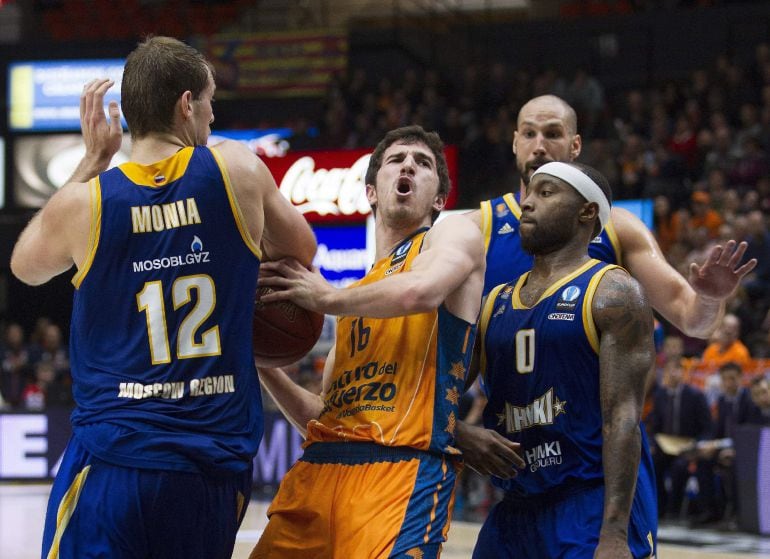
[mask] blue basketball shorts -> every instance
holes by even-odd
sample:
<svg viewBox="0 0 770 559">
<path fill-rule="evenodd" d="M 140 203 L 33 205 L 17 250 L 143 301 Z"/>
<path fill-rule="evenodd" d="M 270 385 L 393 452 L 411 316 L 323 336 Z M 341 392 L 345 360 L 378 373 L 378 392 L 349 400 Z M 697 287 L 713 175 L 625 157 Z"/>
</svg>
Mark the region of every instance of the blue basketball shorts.
<svg viewBox="0 0 770 559">
<path fill-rule="evenodd" d="M 45 523 L 42 553 L 42 559 L 146 559 L 231 559 L 237 531 L 248 504 L 251 486 L 251 468 L 244 472 L 222 476 L 212 476 L 196 473 L 126 468 L 99 461 L 73 437 L 68 445 L 50 495 Z"/>
<path fill-rule="evenodd" d="M 530 498 L 525 501 L 516 499 L 505 499 L 494 506 L 482 527 L 473 554 L 473 559 L 593 559 L 598 542 L 602 522 L 604 501 L 604 485 L 595 485 L 568 494 L 561 498 Z M 653 478 L 650 485 L 645 476 L 640 476 L 629 520 L 628 539 L 630 549 L 635 559 L 655 557 L 656 549 L 657 515 Z"/>
</svg>

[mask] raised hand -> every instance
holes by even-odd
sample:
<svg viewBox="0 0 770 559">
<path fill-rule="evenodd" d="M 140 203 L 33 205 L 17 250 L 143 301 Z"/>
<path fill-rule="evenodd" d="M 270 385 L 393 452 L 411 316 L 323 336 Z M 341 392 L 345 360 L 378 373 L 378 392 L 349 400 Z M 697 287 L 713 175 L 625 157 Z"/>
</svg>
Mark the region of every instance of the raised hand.
<svg viewBox="0 0 770 559">
<path fill-rule="evenodd" d="M 691 263 L 689 270 L 689 282 L 698 295 L 715 300 L 723 300 L 733 294 L 743 277 L 753 270 L 757 263 L 755 258 L 738 267 L 748 246 L 746 242 L 737 243 L 733 240 L 729 240 L 724 246 L 720 245 L 713 247 L 703 265 Z"/>
<path fill-rule="evenodd" d="M 108 105 L 109 119 L 105 118 L 104 107 L 104 97 L 106 93 L 114 84 L 113 80 L 101 78 L 92 80 L 84 86 L 80 99 L 80 110 L 81 130 L 86 149 L 86 154 L 79 164 L 70 180 L 74 182 L 85 182 L 107 169 L 112 158 L 121 147 L 123 131 L 120 121 L 120 112 L 117 102 L 113 101 Z"/>
</svg>

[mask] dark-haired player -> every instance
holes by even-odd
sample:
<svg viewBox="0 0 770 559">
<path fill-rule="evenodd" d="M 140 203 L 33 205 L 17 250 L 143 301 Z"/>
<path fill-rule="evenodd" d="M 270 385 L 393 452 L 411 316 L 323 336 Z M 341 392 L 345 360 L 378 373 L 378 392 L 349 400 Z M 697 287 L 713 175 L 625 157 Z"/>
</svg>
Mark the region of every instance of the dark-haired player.
<svg viewBox="0 0 770 559">
<path fill-rule="evenodd" d="M 283 288 L 270 296 L 275 300 L 287 298 L 304 307 L 338 316 L 336 342 L 325 365 L 322 394 L 313 394 L 294 384 L 281 370 L 260 370 L 262 381 L 289 419 L 307 436 L 304 454 L 285 476 L 268 512 L 269 524 L 251 555 L 252 559 L 363 558 L 436 558 L 446 537 L 453 500 L 458 453 L 454 446 L 454 431 L 480 305 L 484 270 L 483 246 L 479 230 L 464 216 L 451 216 L 432 226 L 445 203 L 450 185 L 440 137 L 415 125 L 390 131 L 374 150 L 366 176 L 366 192 L 375 215 L 376 263 L 366 277 L 346 289 L 334 289 L 319 274 L 286 262 L 269 267 L 283 275 L 261 279 L 259 283 Z"/>
</svg>

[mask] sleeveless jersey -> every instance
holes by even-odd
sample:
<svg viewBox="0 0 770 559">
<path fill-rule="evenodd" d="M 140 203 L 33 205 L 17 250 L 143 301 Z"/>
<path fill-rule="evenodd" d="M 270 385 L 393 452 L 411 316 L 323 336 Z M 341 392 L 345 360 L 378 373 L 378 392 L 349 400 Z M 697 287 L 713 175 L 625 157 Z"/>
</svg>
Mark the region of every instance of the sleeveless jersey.
<svg viewBox="0 0 770 559">
<path fill-rule="evenodd" d="M 74 436 L 94 455 L 107 462 L 131 467 L 186 471 L 244 471 L 256 452 L 262 435 L 260 388 L 252 357 L 251 330 L 260 252 L 249 237 L 220 155 L 214 149 L 192 146 L 150 166 L 127 162 L 90 181 L 92 220 L 88 257 L 73 279 L 76 288 L 72 315 L 70 353 L 76 408 L 72 416 Z"/>
<path fill-rule="evenodd" d="M 438 453 L 457 454 L 457 450 L 453 447 L 459 400 L 463 390 L 475 334 L 475 326 L 453 315 L 442 305 L 430 312 L 383 319 L 348 316 L 338 318 L 334 371 L 325 396 L 324 408 L 318 420 L 309 421 L 307 443 L 325 441 L 365 441 L 387 446 L 405 446 Z M 381 259 L 363 279 L 353 285 L 366 285 L 393 274 L 405 272 L 419 253 L 426 233 L 424 228 L 403 241 L 388 257 Z"/>
<path fill-rule="evenodd" d="M 599 401 L 599 340 L 592 316 L 591 304 L 596 289 L 605 272 L 616 267 L 592 259 L 548 288 L 532 308 L 525 307 L 520 300 L 520 291 L 529 274 L 525 274 L 514 284 L 501 285 L 491 292 L 482 312 L 481 325 L 482 347 L 481 368 L 489 400 L 483 415 L 485 426 L 520 444 L 527 466 L 512 480 L 494 479 L 495 484 L 514 495 L 525 496 L 543 494 L 558 486 L 564 488 L 576 482 L 602 479 L 602 416 Z"/>
<path fill-rule="evenodd" d="M 485 243 L 487 266 L 485 276 L 484 295 L 488 294 L 496 285 L 514 281 L 522 274 L 532 268 L 534 258 L 522 249 L 519 236 L 519 220 L 522 212 L 519 205 L 520 193 L 508 193 L 501 197 L 481 202 L 482 227 Z M 588 252 L 591 257 L 608 263 L 622 265 L 621 247 L 611 220 L 600 234 L 590 242 Z"/>
</svg>

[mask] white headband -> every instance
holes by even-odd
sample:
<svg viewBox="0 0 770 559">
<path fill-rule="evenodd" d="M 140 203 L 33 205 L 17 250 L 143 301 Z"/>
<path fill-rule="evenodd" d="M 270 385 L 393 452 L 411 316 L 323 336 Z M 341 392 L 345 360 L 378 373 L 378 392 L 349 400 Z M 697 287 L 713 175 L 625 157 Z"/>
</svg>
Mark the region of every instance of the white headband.
<svg viewBox="0 0 770 559">
<path fill-rule="evenodd" d="M 599 207 L 599 220 L 603 229 L 608 222 L 610 217 L 610 204 L 607 197 L 600 187 L 587 175 L 572 165 L 560 162 L 550 162 L 536 169 L 530 180 L 539 174 L 547 174 L 562 180 L 570 185 L 584 197 L 589 202 L 597 203 Z"/>
</svg>

